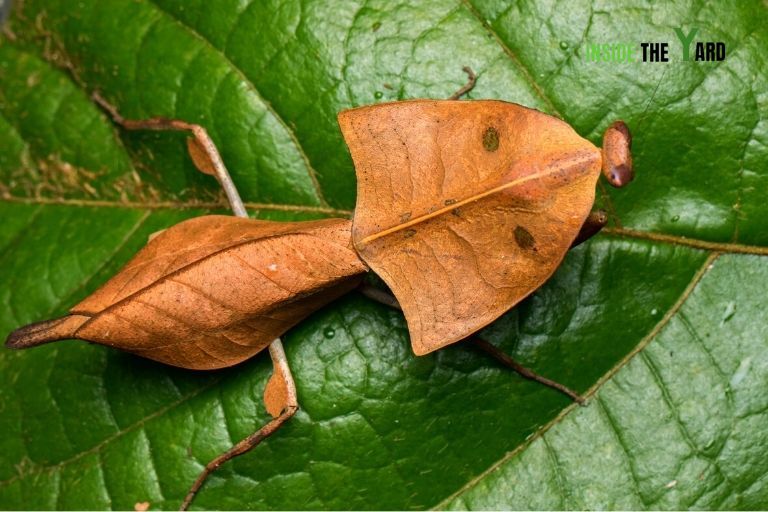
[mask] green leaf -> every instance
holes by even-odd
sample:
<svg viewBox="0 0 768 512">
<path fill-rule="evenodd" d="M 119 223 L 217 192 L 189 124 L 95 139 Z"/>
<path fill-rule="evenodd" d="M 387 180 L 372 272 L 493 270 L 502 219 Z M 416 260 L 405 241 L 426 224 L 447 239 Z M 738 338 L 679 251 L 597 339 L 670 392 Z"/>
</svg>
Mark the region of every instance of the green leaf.
<svg viewBox="0 0 768 512">
<path fill-rule="evenodd" d="M 412 356 L 403 317 L 354 293 L 310 317 L 284 337 L 302 409 L 283 429 L 252 452 L 221 467 L 193 503 L 198 508 L 273 509 L 340 508 L 765 508 L 768 504 L 766 415 L 768 380 L 763 295 L 768 276 L 768 206 L 762 196 L 768 185 L 767 9 L 759 2 L 709 10 L 704 2 L 655 4 L 570 2 L 389 2 L 239 2 L 232 0 L 27 0 L 15 4 L 0 49 L 0 337 L 24 324 L 61 314 L 115 273 L 156 230 L 225 206 L 214 180 L 196 171 L 186 156 L 182 134 L 120 131 L 89 98 L 97 90 L 131 119 L 162 115 L 199 123 L 208 128 L 255 217 L 283 220 L 349 215 L 354 203 L 354 170 L 335 121 L 337 111 L 356 105 L 418 97 L 445 98 L 463 84 L 465 64 L 478 71 L 479 81 L 469 98 L 500 98 L 558 114 L 595 143 L 613 119 L 623 118 L 633 131 L 636 180 L 624 190 L 601 190 L 599 203 L 611 212 L 612 227 L 569 255 L 550 282 L 482 334 L 528 366 L 591 396 L 587 407 L 574 407 L 561 395 L 521 378 L 462 344 L 422 357 Z M 20 352 L 0 350 L 0 507 L 9 509 L 96 508 L 130 509 L 147 500 L 155 509 L 177 507 L 203 464 L 268 421 L 261 394 L 271 370 L 266 354 L 228 370 L 206 373 L 175 369 L 74 340 Z M 587 43 L 669 41 L 671 63 L 618 64 L 585 62 Z M 674 28 L 699 27 L 697 39 L 727 43 L 725 62 L 683 62 Z"/>
<path fill-rule="evenodd" d="M 440 505 L 455 509 L 681 509 L 763 509 L 767 504 L 766 487 L 768 437 L 761 426 L 768 418 L 766 337 L 768 326 L 756 320 L 763 316 L 764 285 L 768 280 L 768 265 L 763 257 L 731 255 L 708 259 L 683 296 L 646 340 L 638 346 L 625 366 L 602 383 L 589 406 L 564 415 L 544 433 L 462 488 L 451 500 Z"/>
</svg>

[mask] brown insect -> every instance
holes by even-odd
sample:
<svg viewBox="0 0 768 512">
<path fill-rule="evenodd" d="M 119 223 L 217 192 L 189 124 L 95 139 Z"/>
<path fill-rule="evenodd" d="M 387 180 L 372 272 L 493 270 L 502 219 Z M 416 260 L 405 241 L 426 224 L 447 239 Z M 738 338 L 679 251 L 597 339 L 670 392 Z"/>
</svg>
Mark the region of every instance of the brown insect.
<svg viewBox="0 0 768 512">
<path fill-rule="evenodd" d="M 358 181 L 357 205 L 352 218 L 287 223 L 250 220 L 215 146 L 202 127 L 181 121 L 156 118 L 144 121 L 124 120 L 113 107 L 96 95 L 95 99 L 126 129 L 190 130 L 189 152 L 198 169 L 219 179 L 237 217 L 206 216 L 188 220 L 155 235 L 121 271 L 90 296 L 70 309 L 70 315 L 20 328 L 9 335 L 5 346 L 22 349 L 62 339 L 76 338 L 114 347 L 171 365 L 194 369 L 214 369 L 235 365 L 269 347 L 275 370 L 265 389 L 265 403 L 274 420 L 206 465 L 181 505 L 185 510 L 209 474 L 224 462 L 253 448 L 299 409 L 295 388 L 279 337 L 311 313 L 353 289 L 404 311 L 414 352 L 419 356 L 466 338 L 486 326 L 542 285 L 555 271 L 569 248 L 597 233 L 607 220 L 604 212 L 591 212 L 600 169 L 613 186 L 623 186 L 633 178 L 629 131 L 621 120 L 607 128 L 602 151 L 580 136 L 565 122 L 537 111 L 502 101 L 415 100 L 368 106 L 340 112 L 339 123 L 354 160 Z M 475 338 L 478 346 L 521 373 L 581 400 L 574 392 L 526 369 L 488 343 Z M 369 269 L 382 277 L 394 295 L 361 283 Z M 454 98 L 471 89 L 475 76 L 467 69 L 471 81 Z"/>
</svg>

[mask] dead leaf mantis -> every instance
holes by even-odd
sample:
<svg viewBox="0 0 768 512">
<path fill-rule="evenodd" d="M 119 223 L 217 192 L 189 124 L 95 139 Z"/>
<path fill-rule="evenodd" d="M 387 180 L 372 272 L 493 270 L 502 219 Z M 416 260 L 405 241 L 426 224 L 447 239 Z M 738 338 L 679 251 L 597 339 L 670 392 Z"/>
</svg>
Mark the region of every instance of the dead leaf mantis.
<svg viewBox="0 0 768 512">
<path fill-rule="evenodd" d="M 124 119 L 113 106 L 96 94 L 93 98 L 125 129 L 189 131 L 188 150 L 198 170 L 215 177 L 222 186 L 235 217 L 206 216 L 188 220 L 157 234 L 117 275 L 61 318 L 32 324 L 12 332 L 5 344 L 11 348 L 26 348 L 61 339 L 78 338 L 119 348 L 179 367 L 211 369 L 235 365 L 268 347 L 274 370 L 263 395 L 272 421 L 205 465 L 180 506 L 186 510 L 209 475 L 223 463 L 254 448 L 294 415 L 299 406 L 294 381 L 279 337 L 312 312 L 355 288 L 370 298 L 404 311 L 415 353 L 421 355 L 470 337 L 539 287 L 557 268 L 568 249 L 597 233 L 608 221 L 603 211 L 592 212 L 595 185 L 601 171 L 612 185 L 621 187 L 633 179 L 629 130 L 620 120 L 607 128 L 602 151 L 580 137 L 563 121 L 521 106 L 497 101 L 456 101 L 474 86 L 475 74 L 465 68 L 471 80 L 449 100 L 416 100 L 363 107 L 339 113 L 339 121 L 354 160 L 358 179 L 358 198 L 354 218 L 286 223 L 251 220 L 215 145 L 203 127 L 182 121 L 159 118 L 140 121 Z M 523 376 L 548 385 L 581 402 L 580 395 L 525 368 L 487 342 L 475 337 L 474 344 Z M 383 279 L 395 295 L 361 282 L 370 269 Z"/>
</svg>

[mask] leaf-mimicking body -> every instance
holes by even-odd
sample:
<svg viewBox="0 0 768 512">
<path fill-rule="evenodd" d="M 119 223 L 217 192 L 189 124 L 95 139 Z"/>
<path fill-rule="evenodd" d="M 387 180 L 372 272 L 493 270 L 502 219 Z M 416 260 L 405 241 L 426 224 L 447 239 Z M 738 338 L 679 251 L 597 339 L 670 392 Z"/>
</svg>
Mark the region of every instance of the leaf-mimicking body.
<svg viewBox="0 0 768 512">
<path fill-rule="evenodd" d="M 633 179 L 629 130 L 619 121 L 608 127 L 602 151 L 578 135 L 565 122 L 534 110 L 501 101 L 460 101 L 414 100 L 357 108 L 339 113 L 339 123 L 355 164 L 358 196 L 353 218 L 281 223 L 250 219 L 216 148 L 203 126 L 158 117 L 144 121 L 124 120 L 114 107 L 97 95 L 93 97 L 123 128 L 189 131 L 188 150 L 197 168 L 219 180 L 237 217 L 210 215 L 185 221 L 156 234 L 121 271 L 63 317 L 21 327 L 8 336 L 7 347 L 26 348 L 62 339 L 75 338 L 110 346 L 171 365 L 193 369 L 214 369 L 235 365 L 268 348 L 275 370 L 265 389 L 265 404 L 273 420 L 207 464 L 181 504 L 186 509 L 211 472 L 229 459 L 246 452 L 273 433 L 298 410 L 298 397 L 279 337 L 316 310 L 359 286 L 369 269 L 377 273 L 390 288 L 395 298 L 381 290 L 360 289 L 368 296 L 404 311 L 414 352 L 419 356 L 466 338 L 493 321 L 543 284 L 556 270 L 570 247 L 596 233 L 607 222 L 604 212 L 591 212 L 600 169 L 612 185 L 621 186 Z M 483 340 L 476 344 L 513 369 L 581 401 L 576 392 L 527 370 Z M 474 75 L 465 67 L 471 82 L 459 91 L 466 92 L 474 83 Z"/>
</svg>

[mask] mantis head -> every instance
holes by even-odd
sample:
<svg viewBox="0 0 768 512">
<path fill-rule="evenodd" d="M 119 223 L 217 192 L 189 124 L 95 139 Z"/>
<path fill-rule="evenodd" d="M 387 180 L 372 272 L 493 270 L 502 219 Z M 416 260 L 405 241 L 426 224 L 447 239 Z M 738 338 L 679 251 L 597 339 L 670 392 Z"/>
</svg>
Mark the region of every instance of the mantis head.
<svg viewBox="0 0 768 512">
<path fill-rule="evenodd" d="M 610 184 L 615 187 L 623 187 L 633 179 L 634 175 L 631 152 L 630 150 L 632 138 L 631 134 L 626 124 L 622 121 L 616 121 L 607 128 L 604 134 L 602 152 L 602 172 Z"/>
</svg>

